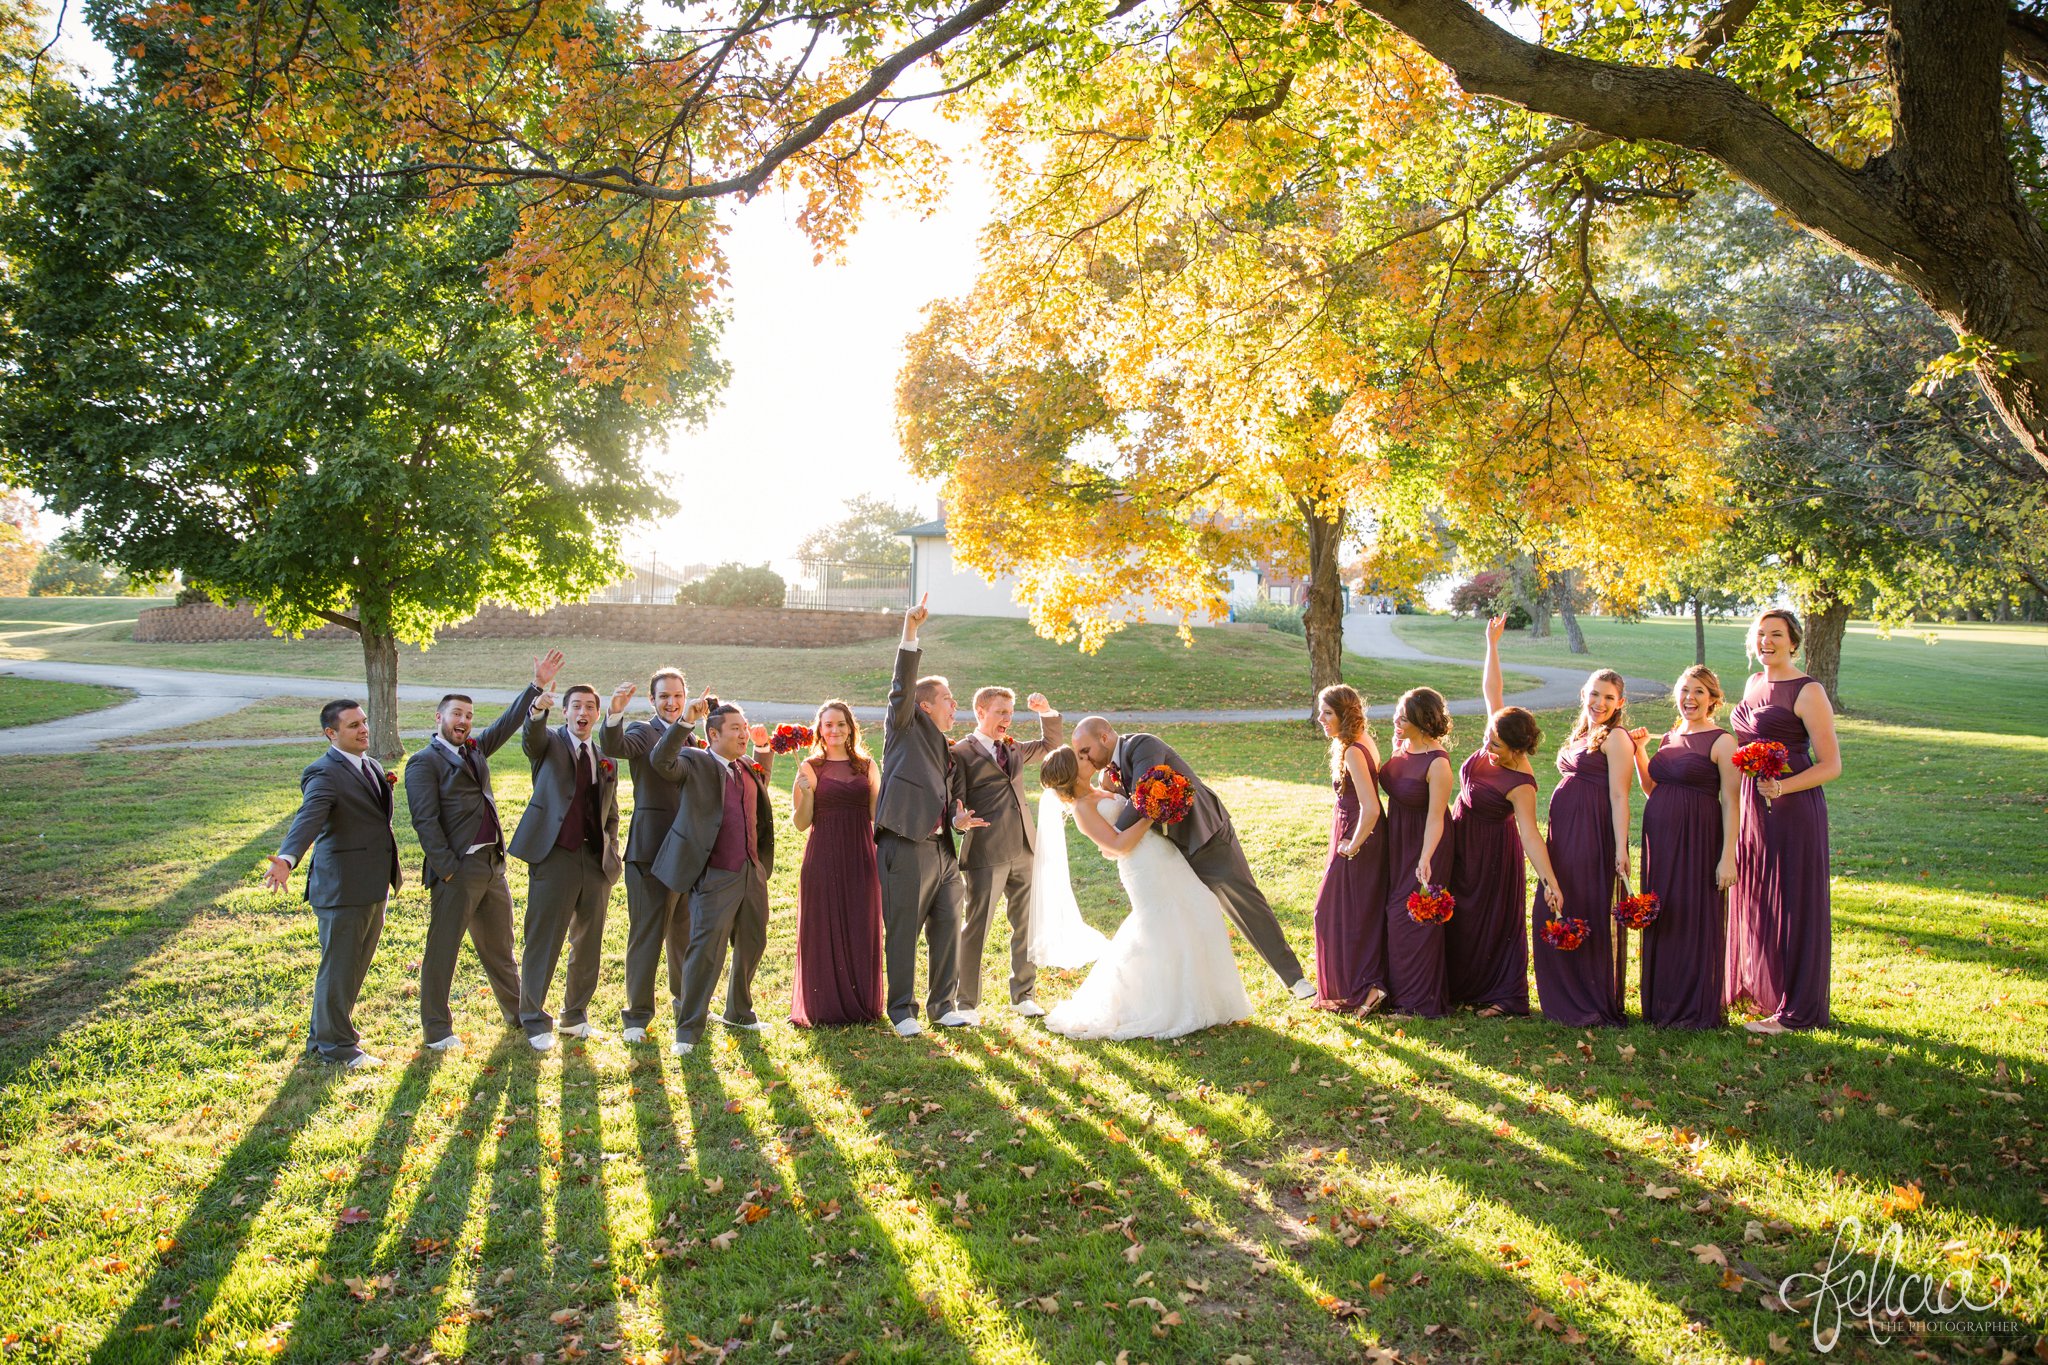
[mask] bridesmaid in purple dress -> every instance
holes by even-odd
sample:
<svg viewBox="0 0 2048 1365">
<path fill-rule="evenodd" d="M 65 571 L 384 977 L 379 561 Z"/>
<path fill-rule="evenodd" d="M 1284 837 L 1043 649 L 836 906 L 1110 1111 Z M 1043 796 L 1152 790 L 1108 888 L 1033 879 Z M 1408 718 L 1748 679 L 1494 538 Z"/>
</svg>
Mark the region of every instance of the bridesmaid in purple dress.
<svg viewBox="0 0 2048 1365">
<path fill-rule="evenodd" d="M 1576 950 L 1560 951 L 1533 934 L 1532 947 L 1539 1002 L 1545 1019 L 1575 1027 L 1617 1026 L 1624 1022 L 1614 957 L 1613 903 L 1616 879 L 1628 876 L 1630 804 L 1634 746 L 1626 727 L 1624 682 L 1618 674 L 1605 669 L 1591 673 L 1582 688 L 1580 713 L 1555 763 L 1562 776 L 1549 801 L 1548 851 L 1563 899 L 1560 918 L 1583 918 L 1589 927 L 1586 939 Z"/>
<path fill-rule="evenodd" d="M 1659 917 L 1641 932 L 1641 999 L 1644 1022 L 1663 1027 L 1710 1029 L 1724 1025 L 1722 993 L 1724 895 L 1734 878 L 1741 774 L 1734 768 L 1735 737 L 1713 723 L 1724 696 L 1716 673 L 1697 664 L 1683 672 L 1672 693 L 1680 724 L 1664 735 L 1654 756 L 1646 755 L 1645 732 L 1634 731 L 1636 771 L 1647 796 L 1642 839 L 1642 888 L 1659 898 Z"/>
<path fill-rule="evenodd" d="M 1537 783 L 1531 762 L 1542 738 L 1539 726 L 1527 709 L 1504 706 L 1497 645 L 1507 622 L 1498 616 L 1488 621 L 1483 687 L 1491 718 L 1481 747 L 1468 758 L 1460 771 L 1461 789 L 1450 816 L 1453 859 L 1449 885 L 1457 906 L 1446 928 L 1447 978 L 1451 1004 L 1476 1006 L 1480 1018 L 1529 1014 L 1525 848 L 1542 882 L 1546 904 L 1553 908 L 1562 901 L 1536 823 Z"/>
<path fill-rule="evenodd" d="M 1339 683 L 1320 692 L 1317 717 L 1330 744 L 1336 802 L 1328 858 L 1315 903 L 1314 923 L 1317 1008 L 1371 1014 L 1386 998 L 1386 839 L 1379 794 L 1377 749 L 1367 729 L 1364 700 L 1353 687 Z"/>
<path fill-rule="evenodd" d="M 1447 1013 L 1443 925 L 1414 923 L 1407 911 L 1407 897 L 1422 885 L 1441 884 L 1449 869 L 1448 850 L 1441 848 L 1455 779 L 1442 741 L 1450 733 L 1450 719 L 1442 696 L 1431 688 L 1416 688 L 1404 694 L 1395 705 L 1395 751 L 1379 771 L 1379 782 L 1388 799 L 1385 840 L 1388 875 L 1385 911 L 1389 1013 L 1437 1017 Z"/>
<path fill-rule="evenodd" d="M 794 824 L 810 831 L 800 870 L 796 959 L 791 1006 L 791 1021 L 800 1026 L 873 1022 L 883 1018 L 883 922 L 873 820 L 881 769 L 865 750 L 849 704 L 835 699 L 820 706 L 814 725 L 814 752 L 798 769 L 793 787 Z"/>
<path fill-rule="evenodd" d="M 1785 778 L 1745 780 L 1727 939 L 1726 1001 L 1750 1000 L 1766 1016 L 1745 1026 L 1758 1033 L 1825 1027 L 1829 1021 L 1831 923 L 1828 819 L 1822 786 L 1841 775 L 1842 765 L 1831 705 L 1822 687 L 1795 667 L 1803 632 L 1793 612 L 1776 608 L 1759 615 L 1750 634 L 1750 653 L 1764 669 L 1752 677 L 1730 719 L 1739 742 L 1775 741 L 1786 745 L 1789 762 Z"/>
</svg>

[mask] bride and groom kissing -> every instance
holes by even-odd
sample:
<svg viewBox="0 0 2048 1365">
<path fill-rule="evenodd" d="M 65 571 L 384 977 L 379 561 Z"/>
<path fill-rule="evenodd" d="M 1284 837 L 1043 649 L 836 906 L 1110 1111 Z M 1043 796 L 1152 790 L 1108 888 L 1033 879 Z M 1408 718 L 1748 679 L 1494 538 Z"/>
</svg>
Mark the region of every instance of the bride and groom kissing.
<svg viewBox="0 0 2048 1365">
<path fill-rule="evenodd" d="M 1020 1014 L 1036 1015 L 1033 966 L 1095 966 L 1076 994 L 1045 1015 L 1047 1027 L 1075 1038 L 1171 1037 L 1250 1016 L 1220 908 L 1299 999 L 1315 994 L 1252 873 L 1227 811 L 1185 761 L 1155 735 L 1119 735 L 1105 718 L 1090 715 L 1075 729 L 1072 746 L 1060 745 L 1059 716 L 1035 693 L 1029 700 L 1047 730 L 1036 744 L 1007 747 L 1008 705 L 1001 706 L 997 734 L 947 742 L 956 704 L 944 677 L 917 675 L 923 655 L 917 632 L 930 613 L 923 601 L 907 611 L 890 695 L 875 823 L 884 915 L 887 1013 L 898 1034 L 919 1033 L 913 982 L 918 939 L 928 952 L 927 1012 L 936 1023 L 977 1024 L 981 946 L 996 898 L 1005 900 L 1012 931 L 1011 1001 Z M 1077 825 L 1117 866 L 1132 909 L 1109 942 L 1081 919 L 1068 874 L 1061 805 L 1071 805 Z M 1116 775 L 1132 780 L 1163 764 L 1188 780 L 1193 801 L 1186 817 L 1158 828 L 1127 800 Z M 1035 834 L 1023 828 L 1021 773 L 1031 760 L 1040 759 L 1042 794 Z M 977 707 L 978 733 L 993 718 Z"/>
</svg>

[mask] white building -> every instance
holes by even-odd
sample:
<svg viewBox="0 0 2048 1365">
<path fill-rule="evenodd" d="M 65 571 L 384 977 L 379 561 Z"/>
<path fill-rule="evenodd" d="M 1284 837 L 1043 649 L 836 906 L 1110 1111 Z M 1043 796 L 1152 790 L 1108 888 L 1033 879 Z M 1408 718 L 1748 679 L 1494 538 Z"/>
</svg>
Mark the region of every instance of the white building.
<svg viewBox="0 0 2048 1365">
<path fill-rule="evenodd" d="M 910 599 L 914 602 L 928 593 L 930 610 L 937 615 L 1027 618 L 1029 609 L 1017 599 L 1016 580 L 1006 574 L 990 579 L 954 561 L 942 511 L 939 519 L 906 528 L 898 533 L 911 542 Z M 1251 603 L 1263 595 L 1263 577 L 1255 570 L 1231 570 L 1230 602 Z M 1153 622 L 1172 623 L 1178 617 L 1147 601 L 1147 616 Z M 1192 625 L 1216 624 L 1198 618 Z"/>
</svg>

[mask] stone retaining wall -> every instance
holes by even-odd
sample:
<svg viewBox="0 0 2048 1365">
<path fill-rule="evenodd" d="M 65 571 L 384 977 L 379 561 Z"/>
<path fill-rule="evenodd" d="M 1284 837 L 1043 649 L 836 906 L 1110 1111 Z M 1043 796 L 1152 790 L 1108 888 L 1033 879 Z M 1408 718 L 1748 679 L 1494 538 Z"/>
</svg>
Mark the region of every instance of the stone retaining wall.
<svg viewBox="0 0 2048 1365">
<path fill-rule="evenodd" d="M 442 632 L 439 638 L 524 639 L 578 638 L 682 645 L 710 643 L 773 647 L 819 647 L 852 643 L 892 635 L 900 629 L 900 616 L 889 612 L 713 608 L 651 604 L 567 604 L 537 614 L 488 603 L 474 617 Z M 200 605 L 146 609 L 140 613 L 132 638 L 141 643 L 189 643 L 272 638 L 273 631 L 253 607 Z M 353 632 L 331 624 L 307 633 L 312 639 L 354 639 Z"/>
</svg>

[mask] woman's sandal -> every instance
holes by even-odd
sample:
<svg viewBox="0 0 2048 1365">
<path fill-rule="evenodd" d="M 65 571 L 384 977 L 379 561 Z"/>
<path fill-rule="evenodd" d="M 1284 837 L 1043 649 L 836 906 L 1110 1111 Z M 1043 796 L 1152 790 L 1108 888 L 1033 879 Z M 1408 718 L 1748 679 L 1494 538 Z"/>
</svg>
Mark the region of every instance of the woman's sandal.
<svg viewBox="0 0 2048 1365">
<path fill-rule="evenodd" d="M 1387 997 L 1387 993 L 1383 988 L 1376 986 L 1371 988 L 1358 1010 L 1359 1015 L 1363 1016 L 1372 1014 L 1383 1004 Z"/>
<path fill-rule="evenodd" d="M 1504 1017 L 1507 1011 L 1496 1005 L 1490 1005 L 1475 1012 L 1477 1018 L 1488 1019 Z"/>
</svg>

